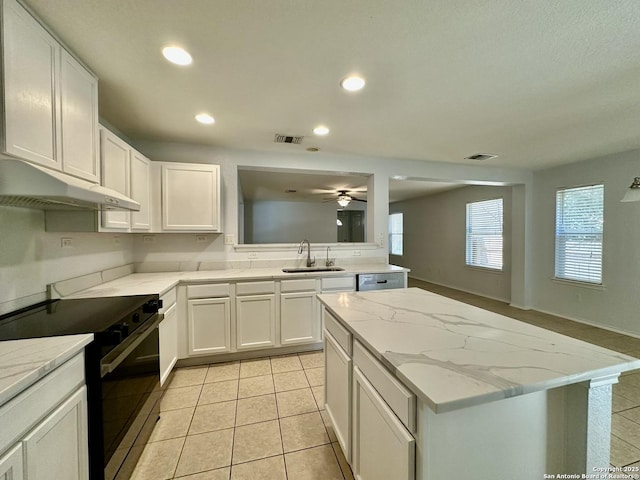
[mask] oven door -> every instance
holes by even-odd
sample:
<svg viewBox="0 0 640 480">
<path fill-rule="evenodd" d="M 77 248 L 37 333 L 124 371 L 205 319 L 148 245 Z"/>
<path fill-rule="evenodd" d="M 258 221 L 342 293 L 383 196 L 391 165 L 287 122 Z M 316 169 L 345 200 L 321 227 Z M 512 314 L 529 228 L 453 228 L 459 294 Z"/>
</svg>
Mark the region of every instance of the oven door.
<svg viewBox="0 0 640 480">
<path fill-rule="evenodd" d="M 158 326 L 163 316 L 158 314 L 147 321 L 145 325 L 128 337 L 105 357 L 101 361 L 102 407 L 105 479 L 129 478 L 129 470 L 134 467 L 159 415 L 160 379 Z"/>
</svg>

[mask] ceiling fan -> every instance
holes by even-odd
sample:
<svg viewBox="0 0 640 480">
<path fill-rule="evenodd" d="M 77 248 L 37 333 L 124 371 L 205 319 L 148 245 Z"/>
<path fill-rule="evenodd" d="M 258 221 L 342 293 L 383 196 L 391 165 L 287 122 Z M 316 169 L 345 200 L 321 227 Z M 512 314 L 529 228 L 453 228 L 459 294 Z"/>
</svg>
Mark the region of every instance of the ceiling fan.
<svg viewBox="0 0 640 480">
<path fill-rule="evenodd" d="M 355 197 L 349 194 L 349 190 L 338 190 L 336 193 L 338 197 L 326 198 L 325 197 L 324 201 L 331 201 L 336 200 L 341 207 L 345 207 L 352 201 L 362 202 L 366 203 L 367 200 Z"/>
</svg>

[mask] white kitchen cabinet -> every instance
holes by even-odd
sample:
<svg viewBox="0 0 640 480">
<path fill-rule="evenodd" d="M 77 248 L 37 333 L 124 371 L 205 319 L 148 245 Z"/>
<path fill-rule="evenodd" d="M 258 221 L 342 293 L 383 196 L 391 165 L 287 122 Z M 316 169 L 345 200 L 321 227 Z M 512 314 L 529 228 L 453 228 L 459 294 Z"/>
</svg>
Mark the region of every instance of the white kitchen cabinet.
<svg viewBox="0 0 640 480">
<path fill-rule="evenodd" d="M 413 480 L 415 476 L 415 440 L 363 374 L 358 367 L 354 365 L 353 372 L 353 423 L 352 432 L 353 436 L 351 465 L 355 478 L 359 480 Z"/>
<path fill-rule="evenodd" d="M 151 165 L 150 160 L 140 153 L 132 149 L 130 152 L 130 197 L 139 203 L 141 207 L 139 211 L 132 211 L 130 214 L 130 225 L 132 231 L 148 231 L 151 227 L 151 206 L 150 173 Z"/>
<path fill-rule="evenodd" d="M 231 352 L 231 306 L 229 297 L 223 298 L 204 298 L 188 300 L 187 326 L 188 344 L 188 355 L 195 355 Z"/>
<path fill-rule="evenodd" d="M 100 145 L 102 169 L 102 185 L 128 196 L 130 195 L 130 148 L 128 144 L 108 130 L 100 128 Z M 102 211 L 102 227 L 110 229 L 116 229 L 127 230 L 130 228 L 131 218 L 129 211 L 113 211 Z"/>
<path fill-rule="evenodd" d="M 221 232 L 220 185 L 220 170 L 218 165 L 201 164 L 163 163 L 161 167 L 161 225 L 162 231 L 182 231 Z"/>
<path fill-rule="evenodd" d="M 276 346 L 276 309 L 275 294 L 264 294 L 258 295 L 237 296 L 236 300 L 236 346 L 238 350 L 243 350 L 263 348 L 268 348 Z"/>
<path fill-rule="evenodd" d="M 13 448 L 8 452 L 4 456 L 0 457 L 0 480 L 21 480 L 24 478 L 23 455 L 22 444 L 20 443 Z"/>
<path fill-rule="evenodd" d="M 65 50 L 61 48 L 60 73 L 60 89 L 62 152 L 62 167 L 65 172 L 99 184 L 100 178 L 98 147 L 98 83 L 96 78 L 91 74 L 74 58 Z"/>
<path fill-rule="evenodd" d="M 62 479 L 69 480 L 88 479 L 87 415 L 86 398 L 86 387 L 82 387 L 69 398 L 33 430 L 23 441 L 26 461 L 26 472 L 28 480 Z"/>
<path fill-rule="evenodd" d="M 352 360 L 329 331 L 325 330 L 324 335 L 325 369 L 325 408 L 329 417 L 338 441 L 347 461 L 351 461 L 351 412 Z"/>
<path fill-rule="evenodd" d="M 56 72 L 59 67 L 59 44 L 27 11 L 14 0 L 3 0 L 4 101 L 5 119 L 4 148 L 7 153 L 58 170 L 62 170 L 61 158 L 59 153 L 60 139 L 59 119 L 60 115 L 59 108 L 60 97 Z"/>
<path fill-rule="evenodd" d="M 319 309 L 315 290 L 308 292 L 281 293 L 280 298 L 280 339 L 282 345 L 309 343 L 319 342 L 321 329 Z"/>
<path fill-rule="evenodd" d="M 160 367 L 160 382 L 162 387 L 169 376 L 177 361 L 178 355 L 178 346 L 177 342 L 178 334 L 178 325 L 177 304 L 174 302 L 164 313 L 164 318 L 159 326 L 159 345 Z"/>
<path fill-rule="evenodd" d="M 98 182 L 97 132 L 96 134 L 98 114 L 97 79 L 69 54 L 45 28 L 28 12 L 14 0 L 3 0 L 3 55 L 4 151 L 8 154 L 92 181 Z"/>
</svg>

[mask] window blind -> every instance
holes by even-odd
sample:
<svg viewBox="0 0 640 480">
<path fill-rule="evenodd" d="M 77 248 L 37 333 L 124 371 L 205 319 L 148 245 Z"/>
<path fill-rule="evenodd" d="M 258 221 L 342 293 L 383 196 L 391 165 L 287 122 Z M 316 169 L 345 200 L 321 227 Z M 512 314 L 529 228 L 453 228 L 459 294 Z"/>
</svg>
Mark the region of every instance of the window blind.
<svg viewBox="0 0 640 480">
<path fill-rule="evenodd" d="M 468 203 L 466 207 L 466 265 L 502 270 L 503 265 L 503 198 L 484 201 Z"/>
<path fill-rule="evenodd" d="M 602 284 L 602 247 L 604 214 L 603 210 L 604 194 L 604 185 L 599 185 L 557 190 L 556 195 L 556 224 L 555 247 L 555 274 L 556 278 L 599 284 Z"/>
<path fill-rule="evenodd" d="M 403 255 L 403 213 L 395 213 L 389 215 L 389 253 L 393 255 Z"/>
</svg>

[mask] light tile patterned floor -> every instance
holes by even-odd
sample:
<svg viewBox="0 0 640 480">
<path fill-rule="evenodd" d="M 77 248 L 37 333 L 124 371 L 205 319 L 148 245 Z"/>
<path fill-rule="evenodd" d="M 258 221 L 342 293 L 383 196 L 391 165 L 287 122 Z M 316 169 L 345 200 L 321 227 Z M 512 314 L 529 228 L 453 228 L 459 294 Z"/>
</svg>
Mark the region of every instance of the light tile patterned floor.
<svg viewBox="0 0 640 480">
<path fill-rule="evenodd" d="M 324 412 L 324 360 L 322 351 L 244 361 L 177 369 L 161 401 L 161 416 L 132 476 L 136 480 L 188 479 L 209 480 L 263 479 L 268 480 L 352 480 L 352 476 Z"/>
<path fill-rule="evenodd" d="M 324 410 L 324 364 L 322 352 L 318 352 L 177 369 L 161 401 L 161 416 L 132 476 L 136 480 L 190 479 L 195 480 L 352 480 L 353 476 L 339 447 Z M 513 318 L 640 358 L 640 339 L 630 337 L 547 314 L 510 307 L 506 303 L 411 279 L 409 284 Z M 615 466 L 640 466 L 640 370 L 621 375 L 619 384 L 614 385 L 611 446 L 611 464 Z"/>
</svg>

